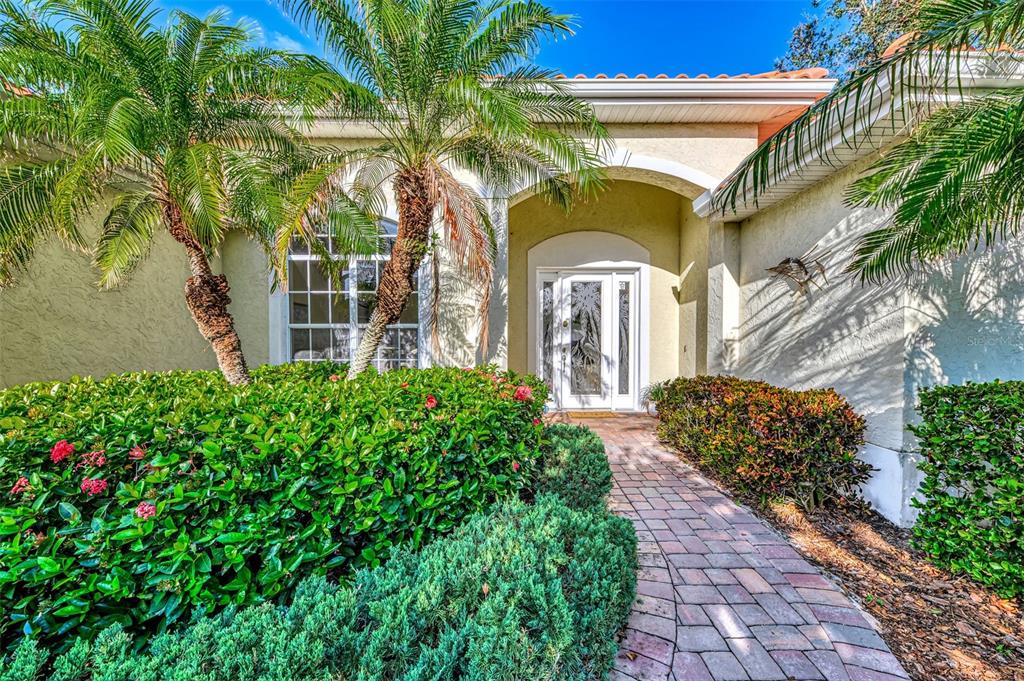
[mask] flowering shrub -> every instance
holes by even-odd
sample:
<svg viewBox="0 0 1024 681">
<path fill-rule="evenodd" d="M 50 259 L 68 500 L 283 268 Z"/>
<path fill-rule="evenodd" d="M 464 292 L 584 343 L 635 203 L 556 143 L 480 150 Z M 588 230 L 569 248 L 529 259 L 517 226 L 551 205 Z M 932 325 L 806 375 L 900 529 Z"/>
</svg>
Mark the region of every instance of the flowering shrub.
<svg viewBox="0 0 1024 681">
<path fill-rule="evenodd" d="M 659 435 L 666 442 L 693 456 L 700 465 L 710 470 L 743 496 L 764 502 L 788 497 L 807 509 L 826 504 L 842 504 L 859 495 L 859 485 L 868 479 L 872 467 L 856 458 L 858 449 L 863 443 L 864 419 L 853 410 L 847 401 L 833 390 L 794 391 L 757 381 L 749 381 L 727 376 L 700 376 L 691 379 L 681 378 L 665 383 L 658 405 Z"/>
<path fill-rule="evenodd" d="M 962 572 L 1010 597 L 1024 595 L 1024 381 L 1010 381 L 956 386 L 935 386 L 919 393 L 921 423 L 910 428 L 918 438 L 924 459 L 920 467 L 925 476 L 918 494 L 912 503 L 921 509 L 914 529 L 915 543 L 926 552 L 935 563 L 954 572 Z"/>
<path fill-rule="evenodd" d="M 534 476 L 543 429 L 537 423 L 546 394 L 542 383 L 508 374 L 450 369 L 409 370 L 364 375 L 354 382 L 330 380 L 344 370 L 333 365 L 293 365 L 257 369 L 252 386 L 230 387 L 214 372 L 143 373 L 22 386 L 0 392 L 0 641 L 5 647 L 26 634 L 60 646 L 78 634 L 87 638 L 115 623 L 145 637 L 195 613 L 285 597 L 305 575 L 346 575 L 359 566 L 374 566 L 396 545 L 418 546 L 499 498 L 520 494 Z M 516 398 L 521 386 L 529 387 L 533 399 Z"/>
<path fill-rule="evenodd" d="M 616 654 L 616 634 L 626 622 L 633 599 L 636 573 L 636 537 L 631 523 L 599 506 L 580 511 L 566 507 L 560 498 L 542 497 L 535 506 L 512 501 L 475 516 L 449 536 L 416 552 L 402 550 L 376 570 L 359 570 L 353 587 L 339 586 L 317 576 L 301 582 L 289 606 L 253 605 L 202 619 L 186 629 L 157 636 L 145 650 L 135 651 L 132 637 L 117 626 L 104 631 L 94 643 L 81 639 L 63 655 L 51 656 L 33 640 L 25 641 L 8 660 L 0 652 L 0 680 L 35 681 L 51 670 L 50 678 L 65 681 L 151 681 L 203 679 L 210 681 L 305 681 L 311 679 L 548 679 L 554 681 L 604 678 Z"/>
</svg>

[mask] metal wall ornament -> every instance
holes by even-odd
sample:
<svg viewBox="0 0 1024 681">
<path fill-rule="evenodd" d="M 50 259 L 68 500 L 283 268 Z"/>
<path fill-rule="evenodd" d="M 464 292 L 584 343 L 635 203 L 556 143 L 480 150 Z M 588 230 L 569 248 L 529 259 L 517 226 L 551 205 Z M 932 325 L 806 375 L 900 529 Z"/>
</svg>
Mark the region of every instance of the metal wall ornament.
<svg viewBox="0 0 1024 681">
<path fill-rule="evenodd" d="M 802 294 L 808 294 L 812 285 L 822 291 L 822 287 L 816 279 L 820 278 L 823 283 L 828 284 L 825 267 L 822 262 L 827 254 L 814 255 L 810 254 L 801 257 L 787 257 L 778 264 L 765 270 L 773 274 L 772 278 L 784 280 Z"/>
</svg>

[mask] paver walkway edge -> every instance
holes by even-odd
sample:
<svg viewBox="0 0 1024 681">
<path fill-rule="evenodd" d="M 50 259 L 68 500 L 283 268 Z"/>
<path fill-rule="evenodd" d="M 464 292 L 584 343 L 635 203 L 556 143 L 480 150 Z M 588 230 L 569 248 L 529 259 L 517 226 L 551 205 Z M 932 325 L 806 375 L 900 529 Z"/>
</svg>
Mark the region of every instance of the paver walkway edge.
<svg viewBox="0 0 1024 681">
<path fill-rule="evenodd" d="M 865 614 L 823 574 L 800 556 L 786 539 L 657 442 L 653 419 L 643 416 L 578 420 L 603 438 L 615 478 L 611 501 L 612 510 L 632 520 L 638 534 L 639 568 L 636 600 L 611 677 L 618 680 L 727 681 L 765 680 L 898 681 L 909 678 Z"/>
</svg>

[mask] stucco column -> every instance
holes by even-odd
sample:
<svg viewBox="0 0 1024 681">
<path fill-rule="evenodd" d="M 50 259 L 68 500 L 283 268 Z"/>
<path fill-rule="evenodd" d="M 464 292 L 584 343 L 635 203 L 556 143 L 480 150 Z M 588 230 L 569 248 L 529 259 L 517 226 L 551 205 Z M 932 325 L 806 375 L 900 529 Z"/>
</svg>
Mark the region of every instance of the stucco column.
<svg viewBox="0 0 1024 681">
<path fill-rule="evenodd" d="M 738 358 L 741 309 L 739 281 L 740 251 L 740 227 L 738 223 L 711 222 L 709 226 L 708 249 L 707 373 L 711 375 L 734 372 Z"/>
<path fill-rule="evenodd" d="M 508 338 L 509 266 L 508 250 L 509 240 L 508 200 L 506 196 L 496 194 L 488 199 L 495 240 L 494 277 L 488 314 L 489 331 L 487 347 L 477 350 L 477 363 L 497 364 L 502 369 L 507 368 Z"/>
</svg>

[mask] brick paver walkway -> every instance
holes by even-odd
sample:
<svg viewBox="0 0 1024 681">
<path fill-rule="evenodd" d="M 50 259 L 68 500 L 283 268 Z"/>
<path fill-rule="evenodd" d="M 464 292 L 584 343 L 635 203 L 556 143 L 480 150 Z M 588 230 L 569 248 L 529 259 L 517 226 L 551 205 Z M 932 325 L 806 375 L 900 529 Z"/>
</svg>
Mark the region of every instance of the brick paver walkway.
<svg viewBox="0 0 1024 681">
<path fill-rule="evenodd" d="M 615 479 L 612 502 L 615 511 L 633 520 L 638 533 L 640 569 L 637 586 L 638 595 L 611 678 L 615 679 L 728 681 L 783 679 L 845 681 L 898 681 L 909 677 L 862 612 L 847 596 L 796 552 L 784 538 L 656 442 L 652 420 L 643 416 L 582 420 L 605 440 Z"/>
</svg>

